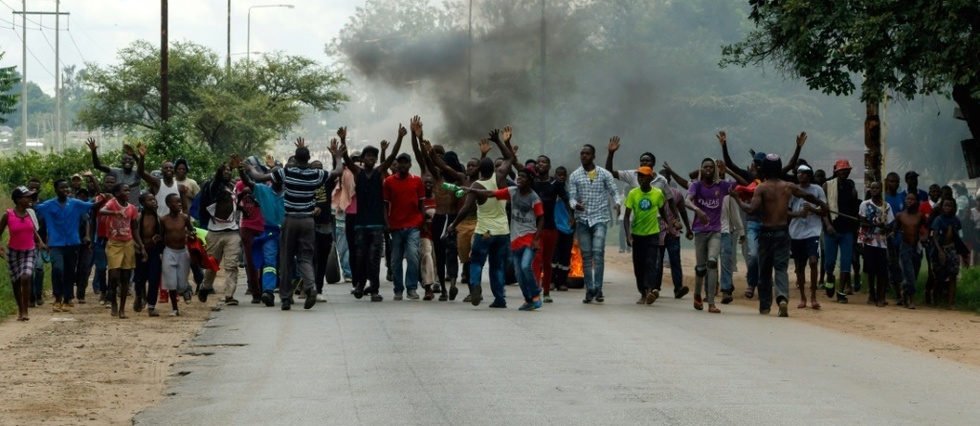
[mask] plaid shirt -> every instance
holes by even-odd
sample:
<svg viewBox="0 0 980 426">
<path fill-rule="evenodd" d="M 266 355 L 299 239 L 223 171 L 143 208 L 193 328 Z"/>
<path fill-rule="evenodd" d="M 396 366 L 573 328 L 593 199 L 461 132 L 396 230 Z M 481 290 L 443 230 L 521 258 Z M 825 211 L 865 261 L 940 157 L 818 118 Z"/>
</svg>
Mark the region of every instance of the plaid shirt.
<svg viewBox="0 0 980 426">
<path fill-rule="evenodd" d="M 569 176 L 568 189 L 570 205 L 574 210 L 578 204 L 584 205 L 585 211 L 575 211 L 576 220 L 589 226 L 610 221 L 609 199 L 613 198 L 618 206 L 621 202 L 621 196 L 616 187 L 613 175 L 608 171 L 600 167 L 595 166 L 595 179 L 589 179 L 589 173 L 580 166 Z"/>
</svg>

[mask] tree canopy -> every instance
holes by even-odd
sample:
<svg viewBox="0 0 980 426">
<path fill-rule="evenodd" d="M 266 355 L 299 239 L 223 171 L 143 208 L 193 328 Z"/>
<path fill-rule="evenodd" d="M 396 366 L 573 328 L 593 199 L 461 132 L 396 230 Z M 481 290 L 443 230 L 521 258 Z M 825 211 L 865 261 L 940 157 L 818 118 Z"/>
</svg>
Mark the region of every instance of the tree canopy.
<svg viewBox="0 0 980 426">
<path fill-rule="evenodd" d="M 308 107 L 318 111 L 336 111 L 348 98 L 336 88 L 344 80 L 341 74 L 331 71 L 311 59 L 279 53 L 269 54 L 251 62 L 238 61 L 226 72 L 216 52 L 192 42 L 176 42 L 169 51 L 170 120 L 187 124 L 192 131 L 192 138 L 205 144 L 214 152 L 223 154 L 236 150 L 250 152 L 262 149 L 268 141 L 286 132 L 302 118 L 303 108 Z M 87 97 L 87 103 L 79 112 L 77 120 L 89 128 L 154 131 L 160 127 L 160 61 L 158 48 L 148 41 L 140 40 L 119 51 L 120 64 L 105 67 L 92 65 L 78 77 L 93 90 Z"/>
<path fill-rule="evenodd" d="M 19 80 L 14 67 L 5 67 L 0 69 L 0 124 L 6 123 L 6 120 L 3 116 L 15 111 L 15 106 L 17 103 L 17 95 L 10 93 L 14 86 Z M 4 53 L 0 51 L 0 60 L 2 60 Z"/>
<path fill-rule="evenodd" d="M 803 79 L 810 88 L 830 94 L 847 95 L 855 93 L 859 82 L 862 100 L 877 101 L 889 91 L 907 99 L 920 95 L 937 93 L 951 95 L 965 113 L 973 138 L 980 140 L 980 65 L 980 4 L 975 0 L 912 0 L 899 2 L 886 0 L 748 0 L 751 7 L 749 17 L 756 27 L 743 40 L 725 46 L 722 64 L 755 65 L 768 62 Z"/>
</svg>

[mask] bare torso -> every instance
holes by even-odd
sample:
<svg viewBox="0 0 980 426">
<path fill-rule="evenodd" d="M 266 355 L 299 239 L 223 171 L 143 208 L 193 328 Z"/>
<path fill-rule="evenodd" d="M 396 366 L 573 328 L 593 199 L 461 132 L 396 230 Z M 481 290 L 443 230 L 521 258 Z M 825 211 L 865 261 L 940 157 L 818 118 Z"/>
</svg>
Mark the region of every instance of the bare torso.
<svg viewBox="0 0 980 426">
<path fill-rule="evenodd" d="M 186 241 L 190 220 L 186 214 L 181 213 L 175 216 L 169 214 L 161 217 L 161 223 L 164 235 L 163 239 L 166 247 L 175 250 L 182 250 L 186 248 Z"/>
<path fill-rule="evenodd" d="M 911 213 L 907 212 L 901 212 L 896 219 L 897 219 L 901 227 L 903 242 L 910 245 L 914 245 L 918 243 L 920 238 L 919 234 L 923 220 L 923 215 L 919 212 Z"/>
<path fill-rule="evenodd" d="M 793 190 L 794 184 L 780 180 L 770 180 L 760 184 L 756 189 L 756 194 L 760 195 L 762 199 L 762 206 L 761 211 L 762 225 L 768 227 L 786 227 L 789 223 L 789 218 L 788 213 L 791 200 L 793 196 Z"/>
</svg>

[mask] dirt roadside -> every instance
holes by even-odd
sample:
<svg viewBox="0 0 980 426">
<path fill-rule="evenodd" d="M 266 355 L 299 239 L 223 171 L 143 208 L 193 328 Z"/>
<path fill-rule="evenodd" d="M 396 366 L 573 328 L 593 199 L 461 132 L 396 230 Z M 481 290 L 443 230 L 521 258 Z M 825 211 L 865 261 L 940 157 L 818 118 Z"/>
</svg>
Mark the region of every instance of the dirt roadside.
<svg viewBox="0 0 980 426">
<path fill-rule="evenodd" d="M 182 316 L 152 318 L 147 317 L 145 311 L 126 320 L 113 319 L 100 304 L 77 305 L 70 314 L 53 314 L 49 304 L 31 310 L 31 321 L 23 323 L 8 319 L 0 325 L 0 384 L 0 425 L 117 425 L 130 424 L 135 413 L 165 398 L 167 379 L 177 373 L 171 366 L 184 357 L 194 356 L 189 343 L 205 323 L 211 313 L 206 306 L 195 301 L 186 305 L 181 302 Z M 793 289 L 789 320 L 800 321 L 926 353 L 939 358 L 980 367 L 980 315 L 921 307 L 913 311 L 894 306 L 879 308 L 865 305 L 858 295 L 847 305 L 839 305 L 820 295 L 821 310 L 797 309 L 798 293 Z M 619 254 L 614 246 L 606 253 L 607 267 L 631 271 L 632 260 L 629 254 Z M 746 299 L 739 294 L 733 304 L 753 308 L 758 301 Z M 693 263 L 692 253 L 685 252 L 684 265 Z M 736 279 L 738 293 L 746 287 L 743 279 Z M 685 274 L 689 284 L 693 282 L 692 274 Z"/>
</svg>

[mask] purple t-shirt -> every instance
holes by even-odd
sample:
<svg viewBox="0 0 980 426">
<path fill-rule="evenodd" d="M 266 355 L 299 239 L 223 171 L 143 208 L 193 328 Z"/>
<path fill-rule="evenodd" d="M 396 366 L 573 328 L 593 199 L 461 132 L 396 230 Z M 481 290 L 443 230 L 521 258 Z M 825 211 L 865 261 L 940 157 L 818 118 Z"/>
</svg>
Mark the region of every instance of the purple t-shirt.
<svg viewBox="0 0 980 426">
<path fill-rule="evenodd" d="M 709 217 L 709 224 L 704 224 L 695 216 L 693 219 L 692 228 L 694 232 L 721 232 L 721 219 L 723 200 L 725 195 L 729 194 L 730 190 L 737 184 L 731 181 L 721 181 L 711 186 L 706 186 L 699 180 L 692 183 L 689 188 L 688 194 L 694 196 L 693 203 Z"/>
</svg>

